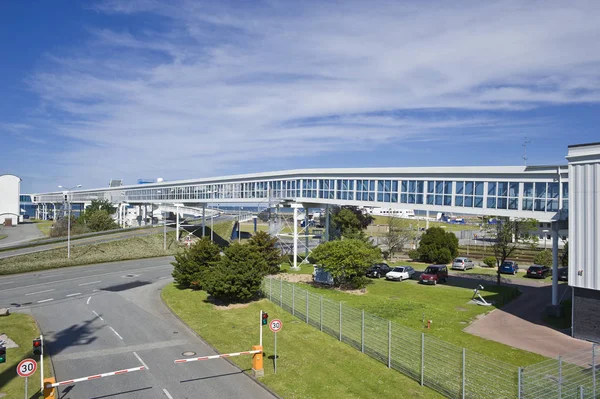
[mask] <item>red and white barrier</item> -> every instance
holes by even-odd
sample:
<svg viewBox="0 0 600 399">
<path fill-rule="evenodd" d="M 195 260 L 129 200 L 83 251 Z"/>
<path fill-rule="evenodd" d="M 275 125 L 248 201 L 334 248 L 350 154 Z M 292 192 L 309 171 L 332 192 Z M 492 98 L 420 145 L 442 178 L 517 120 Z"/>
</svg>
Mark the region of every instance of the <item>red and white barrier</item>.
<svg viewBox="0 0 600 399">
<path fill-rule="evenodd" d="M 253 354 L 260 353 L 263 351 L 257 350 L 250 350 L 252 351 L 247 351 L 234 353 L 215 355 L 199 357 L 196 358 L 182 359 L 175 360 L 174 363 L 184 363 L 198 361 L 215 359 L 222 358 L 238 356 L 243 355 L 248 355 Z"/>
<path fill-rule="evenodd" d="M 52 388 L 65 385 L 71 385 L 80 382 L 93 380 L 110 376 L 125 374 L 131 372 L 147 370 L 148 369 L 144 366 L 134 368 L 126 369 L 113 372 L 106 373 L 85 377 L 53 383 L 54 384 L 46 384 L 45 388 Z"/>
</svg>

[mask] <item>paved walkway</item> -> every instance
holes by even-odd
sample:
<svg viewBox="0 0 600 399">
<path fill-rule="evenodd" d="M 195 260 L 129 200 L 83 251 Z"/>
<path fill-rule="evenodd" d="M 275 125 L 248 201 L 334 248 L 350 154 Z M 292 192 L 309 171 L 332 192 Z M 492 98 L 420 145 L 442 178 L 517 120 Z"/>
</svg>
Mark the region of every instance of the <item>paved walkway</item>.
<svg viewBox="0 0 600 399">
<path fill-rule="evenodd" d="M 541 315 L 546 305 L 551 302 L 551 286 L 535 287 L 524 287 L 520 288 L 524 293 L 518 298 L 501 309 L 497 309 L 480 318 L 467 327 L 464 331 L 494 341 L 549 357 L 556 357 L 560 354 L 565 354 L 584 349 L 591 349 L 592 343 L 570 337 L 567 333 L 559 331 L 547 326 L 542 320 Z M 567 289 L 566 296 L 570 295 L 570 287 L 561 283 L 559 292 L 561 296 Z"/>
<path fill-rule="evenodd" d="M 22 243 L 36 239 L 44 237 L 43 233 L 39 230 L 35 223 L 24 221 L 26 222 L 10 227 L 0 226 L 0 235 L 4 235 L 8 236 L 0 241 L 0 247 L 10 246 Z"/>
</svg>

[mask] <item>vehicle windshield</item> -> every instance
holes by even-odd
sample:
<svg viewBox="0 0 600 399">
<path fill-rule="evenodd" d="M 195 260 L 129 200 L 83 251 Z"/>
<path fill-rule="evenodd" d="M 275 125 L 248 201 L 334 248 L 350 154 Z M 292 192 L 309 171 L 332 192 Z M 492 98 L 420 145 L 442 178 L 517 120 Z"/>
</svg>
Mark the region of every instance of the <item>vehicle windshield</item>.
<svg viewBox="0 0 600 399">
<path fill-rule="evenodd" d="M 463 263 L 464 261 L 463 259 L 459 258 L 458 258 L 453 261 L 456 263 Z"/>
<path fill-rule="evenodd" d="M 425 269 L 424 273 L 427 274 L 435 274 L 437 273 L 439 269 L 437 268 L 435 268 L 429 267 Z"/>
<path fill-rule="evenodd" d="M 511 262 L 505 262 L 500 266 L 507 267 L 512 267 L 513 265 L 513 263 Z"/>
<path fill-rule="evenodd" d="M 404 272 L 404 268 L 402 267 L 397 267 L 392 270 L 395 272 Z"/>
<path fill-rule="evenodd" d="M 530 270 L 539 270 L 543 267 L 539 266 L 532 266 L 531 265 Z"/>
</svg>

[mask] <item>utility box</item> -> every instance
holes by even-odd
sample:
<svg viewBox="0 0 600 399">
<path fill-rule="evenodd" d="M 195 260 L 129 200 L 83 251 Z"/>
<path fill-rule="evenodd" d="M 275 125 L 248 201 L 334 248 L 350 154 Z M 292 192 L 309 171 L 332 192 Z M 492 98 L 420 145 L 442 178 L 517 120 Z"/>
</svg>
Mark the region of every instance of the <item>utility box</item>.
<svg viewBox="0 0 600 399">
<path fill-rule="evenodd" d="M 314 266 L 313 277 L 313 281 L 320 284 L 332 285 L 335 283 L 334 282 L 333 278 L 329 272 L 325 271 L 322 267 L 315 265 Z"/>
</svg>

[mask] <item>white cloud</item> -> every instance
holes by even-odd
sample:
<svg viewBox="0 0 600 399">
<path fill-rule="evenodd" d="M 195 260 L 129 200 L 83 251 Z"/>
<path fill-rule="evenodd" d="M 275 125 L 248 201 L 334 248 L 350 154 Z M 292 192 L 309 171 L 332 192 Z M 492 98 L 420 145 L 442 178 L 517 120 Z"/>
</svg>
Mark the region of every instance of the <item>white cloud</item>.
<svg viewBox="0 0 600 399">
<path fill-rule="evenodd" d="M 233 4 L 189 1 L 176 2 L 140 1 L 111 1 L 98 4 L 94 9 L 107 14 L 156 15 L 163 21 L 161 26 L 112 30 L 105 27 L 91 27 L 87 47 L 51 54 L 46 70 L 36 72 L 29 81 L 42 100 L 50 119 L 46 124 L 60 134 L 80 141 L 69 150 L 68 165 L 98 182 L 119 173 L 131 182 L 135 176 L 188 177 L 242 171 L 246 165 L 268 157 L 290 157 L 290 148 L 327 152 L 371 149 L 378 145 L 403 140 L 445 140 L 445 129 L 460 129 L 454 140 L 473 140 L 472 128 L 480 128 L 478 139 L 498 139 L 498 128 L 510 133 L 510 127 L 521 122 L 494 115 L 495 111 L 517 111 L 552 104 L 591 103 L 600 102 L 600 44 L 600 2 L 519 1 L 491 2 L 419 2 L 412 6 L 395 1 L 367 2 L 237 2 Z M 429 110 L 426 116 L 413 110 Z"/>
</svg>

